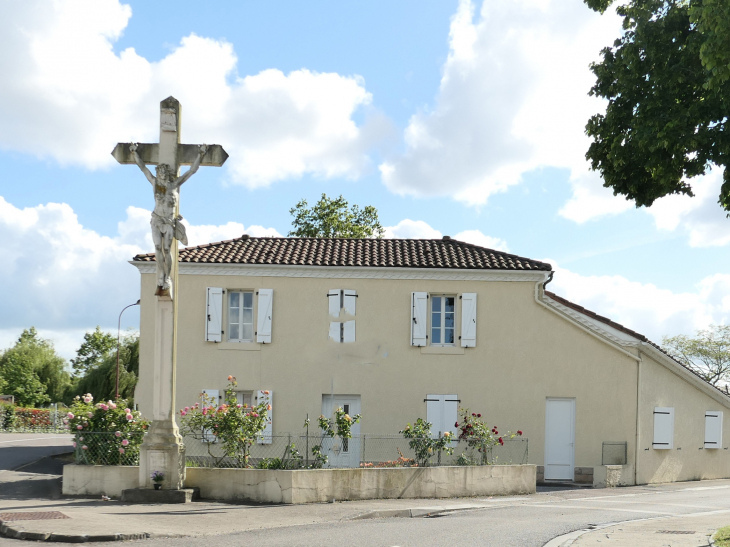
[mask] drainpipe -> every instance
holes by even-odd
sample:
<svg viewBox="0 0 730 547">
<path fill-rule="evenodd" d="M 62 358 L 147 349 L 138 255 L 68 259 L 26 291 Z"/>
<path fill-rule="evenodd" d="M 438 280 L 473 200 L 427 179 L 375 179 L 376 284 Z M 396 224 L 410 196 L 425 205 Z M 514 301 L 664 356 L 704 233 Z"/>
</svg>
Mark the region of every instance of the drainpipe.
<svg viewBox="0 0 730 547">
<path fill-rule="evenodd" d="M 635 428 L 636 432 L 635 447 L 634 480 L 634 484 L 638 485 L 638 472 L 640 448 L 640 407 L 641 385 L 641 366 L 642 360 L 641 358 L 642 354 L 641 350 L 638 351 L 639 359 L 637 362 L 637 392 L 636 415 L 636 426 Z"/>
</svg>

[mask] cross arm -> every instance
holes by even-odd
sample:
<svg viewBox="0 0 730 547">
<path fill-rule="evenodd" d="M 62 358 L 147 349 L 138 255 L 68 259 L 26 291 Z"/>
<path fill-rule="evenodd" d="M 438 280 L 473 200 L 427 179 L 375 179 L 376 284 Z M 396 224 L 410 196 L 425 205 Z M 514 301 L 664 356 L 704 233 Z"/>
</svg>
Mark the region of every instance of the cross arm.
<svg viewBox="0 0 730 547">
<path fill-rule="evenodd" d="M 228 155 L 221 145 L 208 145 L 208 149 L 200 164 L 202 166 L 222 166 L 228 158 Z M 137 149 L 138 153 L 145 164 L 157 165 L 159 162 L 159 144 L 139 143 Z M 182 144 L 178 144 L 178 151 L 177 155 L 179 165 L 192 165 L 199 153 L 198 145 Z M 121 164 L 135 164 L 134 156 L 129 149 L 130 143 L 118 143 L 112 152 L 112 156 Z"/>
</svg>

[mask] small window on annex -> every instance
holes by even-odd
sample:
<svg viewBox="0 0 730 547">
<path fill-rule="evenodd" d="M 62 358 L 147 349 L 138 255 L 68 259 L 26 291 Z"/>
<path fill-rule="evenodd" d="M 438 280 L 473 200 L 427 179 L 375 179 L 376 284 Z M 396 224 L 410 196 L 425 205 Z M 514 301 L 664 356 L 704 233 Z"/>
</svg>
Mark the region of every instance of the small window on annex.
<svg viewBox="0 0 730 547">
<path fill-rule="evenodd" d="M 430 295 L 431 303 L 431 345 L 446 346 L 455 344 L 455 296 L 440 296 Z"/>
<path fill-rule="evenodd" d="M 254 337 L 253 318 L 253 291 L 229 291 L 228 314 L 228 340 L 234 342 L 253 342 Z"/>
</svg>

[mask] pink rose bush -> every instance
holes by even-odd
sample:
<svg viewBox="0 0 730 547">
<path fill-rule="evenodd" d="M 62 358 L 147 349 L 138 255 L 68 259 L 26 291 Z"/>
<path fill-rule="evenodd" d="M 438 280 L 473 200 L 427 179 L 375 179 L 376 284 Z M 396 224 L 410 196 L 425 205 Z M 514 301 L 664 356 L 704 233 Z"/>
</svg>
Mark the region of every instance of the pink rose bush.
<svg viewBox="0 0 730 547">
<path fill-rule="evenodd" d="M 76 433 L 75 443 L 77 463 L 95 465 L 137 465 L 140 445 L 150 422 L 143 419 L 138 411 L 125 408 L 127 404 L 126 400 L 100 402 L 95 403 L 92 394 L 87 394 L 75 398 L 71 407 L 64 420 L 64 427 Z"/>
<path fill-rule="evenodd" d="M 263 403 L 253 406 L 238 403 L 235 390 L 237 383 L 235 377 L 228 376 L 229 382 L 225 391 L 225 401 L 222 405 L 201 393 L 202 405 L 199 403 L 179 409 L 181 435 L 204 441 L 215 466 L 219 466 L 225 457 L 234 460 L 238 467 L 249 467 L 250 448 L 261 435 L 265 428 L 267 415 L 267 404 Z M 213 443 L 219 443 L 222 453 L 213 450 Z"/>
</svg>

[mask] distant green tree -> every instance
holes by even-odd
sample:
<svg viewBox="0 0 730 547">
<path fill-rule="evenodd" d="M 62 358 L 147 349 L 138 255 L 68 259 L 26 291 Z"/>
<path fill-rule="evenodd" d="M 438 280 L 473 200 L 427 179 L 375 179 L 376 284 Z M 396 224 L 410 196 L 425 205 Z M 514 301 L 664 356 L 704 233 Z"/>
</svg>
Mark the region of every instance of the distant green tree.
<svg viewBox="0 0 730 547">
<path fill-rule="evenodd" d="M 342 195 L 334 200 L 329 198 L 323 193 L 321 198 L 312 208 L 308 208 L 306 199 L 299 201 L 295 207 L 289 210 L 294 219 L 292 225 L 294 229 L 287 234 L 291 237 L 330 238 L 383 238 L 384 230 L 378 219 L 377 209 L 372 206 L 367 206 L 361 210 L 357 204 L 350 207 Z"/>
<path fill-rule="evenodd" d="M 77 351 L 77 357 L 71 360 L 74 372 L 78 376 L 83 376 L 91 370 L 100 366 L 110 355 L 116 351 L 117 342 L 117 338 L 111 334 L 103 332 L 98 325 L 93 332 L 87 332 L 84 336 L 84 341 Z"/>
<path fill-rule="evenodd" d="M 88 369 L 84 375 L 79 377 L 66 399 L 70 401 L 75 396 L 91 393 L 96 401 L 115 400 L 116 360 L 116 339 L 115 341 L 114 351 L 109 352 L 101 363 Z M 135 333 L 126 335 L 122 340 L 120 346 L 120 365 L 119 392 L 120 398 L 131 399 L 133 396 L 138 377 L 139 365 L 139 336 Z"/>
<path fill-rule="evenodd" d="M 4 351 L 0 357 L 0 375 L 8 385 L 6 389 L 11 395 L 15 395 L 16 404 L 34 406 L 45 403 L 62 401 L 65 393 L 71 382 L 70 376 L 66 370 L 66 361 L 56 353 L 52 343 L 48 340 L 40 338 L 35 327 L 23 331 L 14 346 Z"/>
<path fill-rule="evenodd" d="M 593 169 L 601 173 L 605 186 L 635 202 L 636 206 L 651 206 L 656 199 L 673 194 L 693 196 L 692 179 L 705 173 L 714 166 L 725 170 L 718 202 L 730 214 L 730 137 L 727 126 L 730 109 L 730 2 L 726 0 L 628 0 L 617 6 L 616 11 L 623 19 L 623 33 L 612 45 L 603 49 L 601 61 L 590 65 L 597 81 L 589 93 L 607 100 L 606 113 L 591 116 L 585 130 L 592 141 L 586 155 Z M 592 8 L 603 13 L 614 0 L 584 0 Z"/>
<path fill-rule="evenodd" d="M 727 383 L 730 379 L 730 326 L 722 325 L 720 326 L 712 326 L 708 329 L 697 331 L 695 337 L 691 337 L 684 335 L 663 338 L 663 349 L 688 368 L 713 385 L 723 382 Z"/>
</svg>

